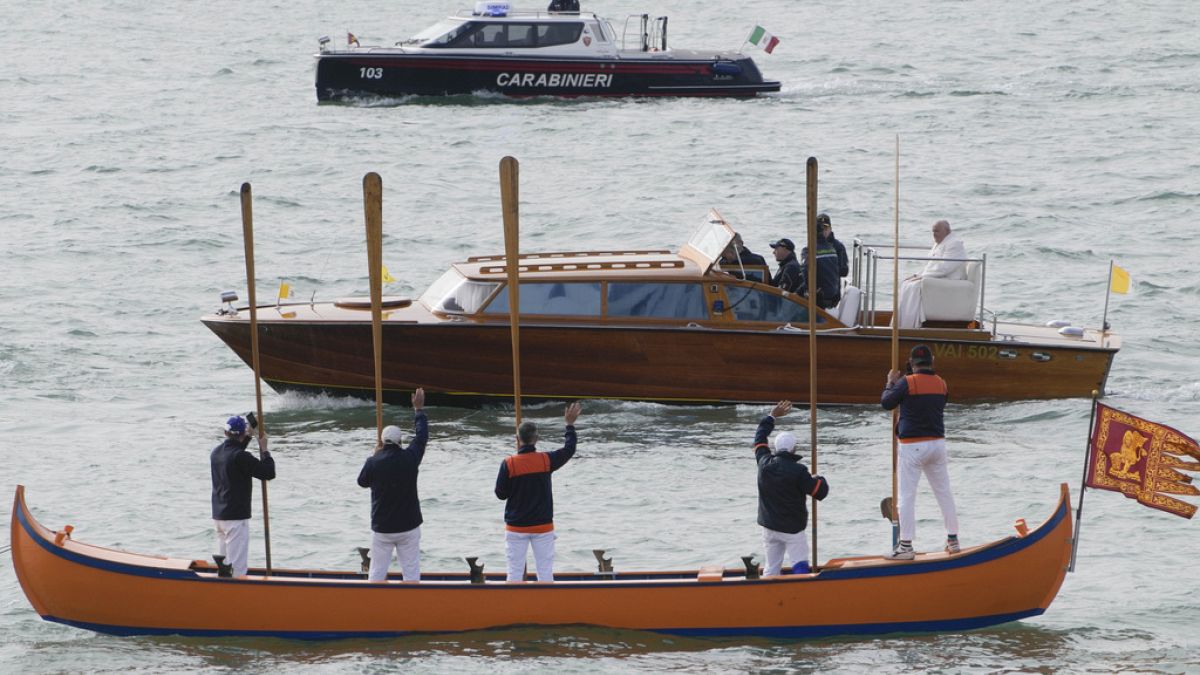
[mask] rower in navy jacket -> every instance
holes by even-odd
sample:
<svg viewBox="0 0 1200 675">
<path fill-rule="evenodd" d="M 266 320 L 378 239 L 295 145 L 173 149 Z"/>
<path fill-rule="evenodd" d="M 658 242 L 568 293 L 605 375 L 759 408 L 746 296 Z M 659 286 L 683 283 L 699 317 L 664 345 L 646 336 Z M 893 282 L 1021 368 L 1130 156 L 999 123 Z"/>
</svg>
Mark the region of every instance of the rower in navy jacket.
<svg viewBox="0 0 1200 675">
<path fill-rule="evenodd" d="M 950 487 L 943 414 L 948 395 L 947 384 L 933 369 L 934 357 L 929 347 L 921 343 L 911 350 L 909 363 L 914 373 L 902 377 L 898 370 L 889 370 L 886 386 L 881 397 L 882 408 L 889 410 L 901 407 L 896 433 L 899 440 L 898 459 L 898 479 L 900 531 L 899 541 L 889 558 L 899 560 L 912 560 L 916 556 L 911 542 L 915 534 L 915 506 L 916 492 L 922 473 L 926 476 L 938 502 L 947 532 L 945 551 L 952 554 L 960 552 L 956 508 Z"/>
<path fill-rule="evenodd" d="M 371 508 L 372 540 L 368 581 L 385 582 L 394 550 L 401 567 L 404 581 L 420 581 L 420 526 L 423 521 L 417 487 L 418 472 L 428 440 L 428 421 L 423 409 L 424 393 L 422 388 L 417 388 L 411 398 L 414 415 L 414 439 L 408 447 L 403 447 L 402 431 L 397 426 L 387 426 L 382 432 L 382 442 L 365 462 L 357 480 L 359 486 L 371 489 Z"/>
<path fill-rule="evenodd" d="M 566 464 L 576 452 L 576 432 L 574 424 L 582 409 L 581 402 L 572 402 L 565 410 L 564 447 L 552 452 L 538 452 L 535 446 L 538 439 L 538 426 L 532 422 L 523 422 L 518 429 L 519 451 L 501 462 L 495 488 L 497 498 L 507 501 L 505 509 L 507 570 L 507 582 L 524 581 L 528 548 L 532 545 L 538 581 L 553 582 L 553 566 L 556 536 L 553 525 L 553 499 L 551 474 Z"/>
<path fill-rule="evenodd" d="M 267 438 L 264 431 L 258 430 L 259 458 L 246 451 L 254 431 L 259 429 L 250 414 L 251 425 L 247 428 L 247 420 L 239 416 L 230 417 L 225 424 L 225 441 L 212 450 L 210 457 L 212 488 L 211 507 L 217 535 L 219 554 L 226 557 L 232 569 L 233 576 L 239 577 L 246 575 L 248 568 L 249 525 L 254 479 L 271 480 L 276 476 L 274 461 L 268 450 Z"/>
<path fill-rule="evenodd" d="M 763 528 L 762 537 L 766 550 L 763 575 L 779 575 L 785 553 L 793 562 L 792 573 L 808 573 L 810 569 L 807 539 L 804 531 L 808 521 L 807 496 L 822 500 L 829 494 L 828 482 L 821 476 L 812 476 L 807 468 L 794 453 L 796 442 L 795 436 L 788 432 L 779 433 L 775 439 L 775 453 L 771 452 L 767 439 L 774 427 L 776 419 L 785 415 L 792 409 L 792 402 L 784 400 L 778 403 L 769 415 L 763 417 L 759 424 L 754 441 L 754 452 L 758 467 L 758 524 Z"/>
</svg>

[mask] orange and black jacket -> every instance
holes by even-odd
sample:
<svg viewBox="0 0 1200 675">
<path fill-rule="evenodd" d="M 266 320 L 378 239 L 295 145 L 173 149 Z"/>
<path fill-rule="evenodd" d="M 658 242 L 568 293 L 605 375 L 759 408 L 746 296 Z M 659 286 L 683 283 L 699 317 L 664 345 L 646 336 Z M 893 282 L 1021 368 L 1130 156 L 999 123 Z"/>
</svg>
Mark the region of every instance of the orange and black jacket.
<svg viewBox="0 0 1200 675">
<path fill-rule="evenodd" d="M 511 531 L 537 533 L 553 531 L 553 496 L 551 474 L 566 464 L 576 454 L 576 427 L 569 425 L 565 429 L 564 447 L 551 452 L 537 452 L 534 445 L 521 446 L 517 454 L 509 456 L 501 463 L 495 487 L 495 495 L 502 500 L 507 500 L 505 511 L 506 528 Z"/>
<path fill-rule="evenodd" d="M 811 496 L 822 501 L 829 493 L 828 482 L 821 476 L 812 476 L 807 468 L 793 452 L 772 454 L 766 439 L 774 428 L 774 418 L 768 414 L 760 421 L 754 443 L 755 456 L 758 466 L 758 490 L 759 494 L 758 525 L 779 532 L 794 534 L 805 530 L 808 520 L 806 497 Z"/>
<path fill-rule="evenodd" d="M 897 433 L 897 437 L 911 442 L 944 438 L 944 428 L 943 413 L 948 397 L 947 385 L 941 377 L 926 369 L 920 369 L 914 374 L 905 376 L 885 388 L 881 398 L 881 404 L 884 409 L 890 410 L 900 406 L 900 412 Z"/>
</svg>

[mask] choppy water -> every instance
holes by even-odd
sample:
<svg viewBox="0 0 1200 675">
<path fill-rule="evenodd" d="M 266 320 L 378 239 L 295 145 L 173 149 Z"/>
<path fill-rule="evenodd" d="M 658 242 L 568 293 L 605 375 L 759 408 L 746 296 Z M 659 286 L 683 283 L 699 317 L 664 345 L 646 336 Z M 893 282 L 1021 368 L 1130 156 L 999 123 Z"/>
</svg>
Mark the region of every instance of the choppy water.
<svg viewBox="0 0 1200 675">
<path fill-rule="evenodd" d="M 1099 324 L 1110 257 L 1132 272 L 1136 292 L 1113 300 L 1108 317 L 1125 341 L 1109 382 L 1109 403 L 1200 436 L 1200 267 L 1195 233 L 1200 201 L 1200 21 L 1191 2 L 831 2 L 657 3 L 677 47 L 734 46 L 758 22 L 783 39 L 775 54 L 758 58 L 765 75 L 785 83 L 781 94 L 752 101 L 391 101 L 360 105 L 316 105 L 310 56 L 318 35 L 354 31 L 366 41 L 399 40 L 455 8 L 431 3 L 68 2 L 0 5 L 7 44 L 0 76 L 0 307 L 0 448 L 0 488 L 25 483 L 36 515 L 53 528 L 70 521 L 81 540 L 138 551 L 202 558 L 211 550 L 207 456 L 225 416 L 254 406 L 251 373 L 196 320 L 216 307 L 219 290 L 245 287 L 237 187 L 254 184 L 259 292 L 286 277 L 301 296 L 331 297 L 366 291 L 360 177 L 375 170 L 384 177 L 385 258 L 400 294 L 420 292 L 453 258 L 502 249 L 496 165 L 506 153 L 521 159 L 523 245 L 527 250 L 678 246 L 711 205 L 738 224 L 752 250 L 801 228 L 805 158 L 820 159 L 821 200 L 842 240 L 888 241 L 892 221 L 894 137 L 902 138 L 901 226 L 908 241 L 924 245 L 931 221 L 947 217 L 975 252 L 989 255 L 988 306 L 1011 319 Z M 371 670 L 708 670 L 1200 670 L 1196 577 L 1200 526 L 1104 493 L 1088 494 L 1079 564 L 1046 616 L 988 630 L 935 636 L 796 642 L 687 640 L 595 629 L 513 630 L 398 640 L 304 644 L 278 640 L 116 639 L 42 622 L 27 605 L 7 558 L 0 562 L 0 669 L 10 671 Z M 584 410 L 579 458 L 556 477 L 560 569 L 590 569 L 592 547 L 607 547 L 623 569 L 727 563 L 759 549 L 749 443 L 760 408 L 713 409 L 593 402 Z M 368 536 L 368 497 L 353 481 L 374 435 L 371 403 L 269 394 L 265 401 L 280 473 L 270 490 L 274 561 L 277 566 L 344 567 Z M 1077 492 L 1088 414 L 1086 400 L 955 407 L 948 414 L 952 469 L 966 544 L 1004 536 L 1017 516 L 1041 521 L 1064 480 Z M 511 425 L 511 411 L 432 409 L 433 439 L 422 477 L 425 569 L 460 568 L 463 554 L 502 567 L 501 506 L 490 489 Z M 821 510 L 820 558 L 883 551 L 890 535 L 875 506 L 890 489 L 887 417 L 871 409 L 822 409 L 821 466 L 834 488 Z M 922 493 L 917 545 L 937 546 L 936 505 Z M 590 8 L 617 18 L 649 8 L 622 0 Z M 556 426 L 560 408 L 542 405 L 526 414 Z"/>
</svg>

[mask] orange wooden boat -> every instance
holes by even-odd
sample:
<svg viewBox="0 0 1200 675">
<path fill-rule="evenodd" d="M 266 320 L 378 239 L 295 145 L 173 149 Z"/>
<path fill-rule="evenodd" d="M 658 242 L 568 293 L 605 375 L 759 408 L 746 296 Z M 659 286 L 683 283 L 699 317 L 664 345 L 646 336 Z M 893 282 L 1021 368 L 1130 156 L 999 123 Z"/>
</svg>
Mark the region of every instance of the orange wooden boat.
<svg viewBox="0 0 1200 675">
<path fill-rule="evenodd" d="M 719 264 L 720 255 L 734 235 L 733 229 L 715 211 L 680 251 L 600 251 L 520 255 L 522 395 L 526 399 L 602 398 L 701 404 L 807 401 L 809 397 L 807 315 L 804 299 L 760 282 L 740 280 Z M 384 298 L 382 385 L 386 402 L 405 404 L 415 387 L 424 387 L 430 404 L 467 406 L 512 399 L 512 366 L 505 256 L 478 256 L 455 264 L 416 301 Z M 1113 333 L 1087 329 L 1062 334 L 1055 327 L 987 321 L 983 298 L 984 260 L 968 262 L 970 280 L 944 283 L 944 307 L 927 307 L 930 318 L 922 328 L 901 330 L 901 354 L 922 342 L 931 346 L 956 402 L 1082 397 L 1103 388 L 1120 341 Z M 277 390 L 323 391 L 373 398 L 375 388 L 370 303 L 362 297 L 327 303 L 288 303 L 259 307 L 261 377 Z M 818 399 L 825 404 L 877 403 L 890 361 L 890 312 L 876 311 L 876 257 L 857 267 L 855 278 L 865 291 L 851 285 L 837 308 L 818 311 Z M 247 364 L 251 364 L 249 313 L 229 306 L 201 320 Z"/>
<path fill-rule="evenodd" d="M 502 575 L 488 575 L 484 583 L 471 583 L 467 574 L 425 574 L 419 583 L 369 583 L 361 573 L 274 569 L 270 576 L 258 568 L 242 579 L 220 578 L 212 564 L 204 561 L 135 554 L 90 545 L 72 539 L 67 528 L 56 532 L 39 525 L 26 507 L 22 485 L 16 488 L 11 525 L 11 550 L 19 582 L 34 609 L 46 620 L 115 635 L 172 634 L 209 636 L 250 635 L 319 639 L 467 631 L 514 625 L 556 626 L 580 624 L 698 636 L 748 635 L 786 638 L 974 629 L 1043 614 L 1064 581 L 1070 555 L 1072 522 L 1068 491 L 1064 483 L 1056 510 L 1042 526 L 1029 532 L 1019 520 L 1016 535 L 950 555 L 941 552 L 918 555 L 915 561 L 891 561 L 874 556 L 828 560 L 817 573 L 763 578 L 717 567 L 691 571 L 560 574 L 553 583 L 505 584 Z"/>
</svg>

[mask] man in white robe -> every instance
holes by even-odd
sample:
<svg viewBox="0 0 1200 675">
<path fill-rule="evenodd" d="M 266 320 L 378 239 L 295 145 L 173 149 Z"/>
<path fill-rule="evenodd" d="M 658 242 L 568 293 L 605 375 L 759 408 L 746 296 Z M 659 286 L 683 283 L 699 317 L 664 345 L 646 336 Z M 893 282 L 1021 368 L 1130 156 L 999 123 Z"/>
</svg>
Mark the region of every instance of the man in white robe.
<svg viewBox="0 0 1200 675">
<path fill-rule="evenodd" d="M 923 305 L 921 280 L 927 277 L 953 279 L 966 279 L 965 262 L 967 255 L 964 243 L 953 233 L 947 220 L 938 220 L 931 229 L 936 243 L 927 255 L 935 260 L 929 260 L 921 273 L 910 276 L 902 282 L 897 310 L 900 321 L 899 328 L 920 328 L 926 319 Z"/>
</svg>

